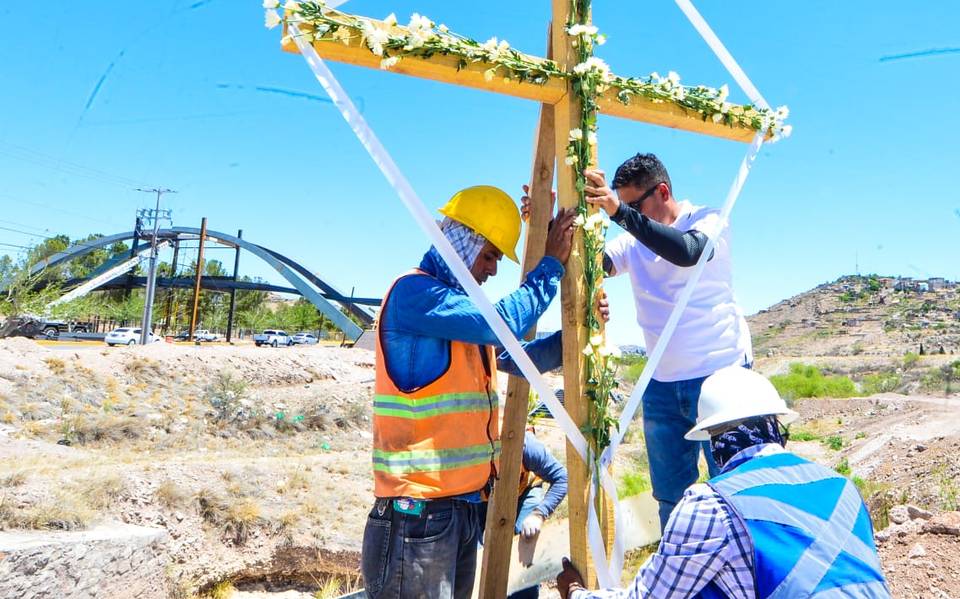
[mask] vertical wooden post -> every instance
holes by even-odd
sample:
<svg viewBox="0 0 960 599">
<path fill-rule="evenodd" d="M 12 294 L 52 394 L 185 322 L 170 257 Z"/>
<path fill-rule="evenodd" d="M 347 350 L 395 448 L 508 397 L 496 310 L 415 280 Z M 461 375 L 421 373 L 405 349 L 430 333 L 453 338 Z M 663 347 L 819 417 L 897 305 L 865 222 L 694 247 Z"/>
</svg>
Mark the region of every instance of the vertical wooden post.
<svg viewBox="0 0 960 599">
<path fill-rule="evenodd" d="M 584 260 L 597 258 L 584 256 L 583 228 L 577 228 L 574 235 L 574 245 L 561 286 L 562 310 L 565 406 L 572 419 L 582 430 L 589 422 L 591 406 L 585 394 L 586 373 L 583 350 L 590 334 L 586 327 L 587 293 L 584 277 Z M 589 469 L 568 441 L 567 453 L 570 548 L 570 559 L 583 576 L 588 588 L 595 588 L 597 582 L 595 568 L 590 555 L 587 530 L 587 503 L 589 499 Z M 568 165 L 565 161 L 570 130 L 581 128 L 581 104 L 570 83 L 565 96 L 555 105 L 556 116 L 555 143 L 557 159 L 557 189 L 559 205 L 564 208 L 577 208 L 578 194 L 576 188 L 576 170 L 596 165 L 596 149 L 591 150 L 591 165 L 578 164 Z M 564 70 L 571 71 L 578 61 L 577 52 L 566 30 L 570 16 L 570 0 L 553 0 L 553 37 L 554 59 Z M 610 503 L 601 493 L 598 498 L 597 509 L 603 520 L 604 535 L 609 549 L 613 532 Z M 593 438 L 587 434 L 588 443 L 595 450 Z"/>
<path fill-rule="evenodd" d="M 193 300 L 188 341 L 193 341 L 194 334 L 197 321 L 199 299 L 203 269 L 203 261 L 204 245 L 207 227 L 207 218 L 203 217 L 201 225 L 201 230 L 199 242 L 198 256 L 196 266 Z"/>
<path fill-rule="evenodd" d="M 524 377 L 509 376 L 501 435 L 499 479 L 489 503 L 484 538 L 484 547 L 479 596 L 484 599 L 504 599 L 508 585 L 511 549 L 517 512 L 518 487 L 528 406 L 529 384 Z M 540 111 L 529 192 L 531 202 L 523 258 L 521 282 L 544 256 L 548 225 L 553 212 L 552 186 L 554 175 L 555 153 L 554 113 L 552 105 L 542 104 Z M 535 328 L 528 333 L 527 339 L 533 339 Z"/>
</svg>

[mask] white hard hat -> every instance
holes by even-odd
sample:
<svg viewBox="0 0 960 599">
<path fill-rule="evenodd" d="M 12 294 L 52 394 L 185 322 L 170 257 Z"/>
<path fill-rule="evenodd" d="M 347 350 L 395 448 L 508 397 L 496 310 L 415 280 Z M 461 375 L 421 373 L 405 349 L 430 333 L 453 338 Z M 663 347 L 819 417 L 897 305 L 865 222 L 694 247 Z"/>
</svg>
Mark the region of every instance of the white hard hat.
<svg viewBox="0 0 960 599">
<path fill-rule="evenodd" d="M 776 415 L 781 423 L 786 424 L 792 422 L 798 417 L 797 413 L 789 409 L 772 384 L 763 376 L 749 369 L 739 366 L 732 366 L 717 371 L 703 382 L 698 404 L 698 417 L 696 425 L 684 437 L 689 441 L 703 441 L 711 439 L 708 431 L 724 424 L 758 416 Z"/>
</svg>

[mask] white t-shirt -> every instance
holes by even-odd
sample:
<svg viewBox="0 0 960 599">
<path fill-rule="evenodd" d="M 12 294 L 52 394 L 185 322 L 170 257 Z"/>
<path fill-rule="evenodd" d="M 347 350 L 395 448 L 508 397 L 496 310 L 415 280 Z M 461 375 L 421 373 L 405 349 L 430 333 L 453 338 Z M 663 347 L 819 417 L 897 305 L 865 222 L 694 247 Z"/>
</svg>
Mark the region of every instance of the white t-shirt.
<svg viewBox="0 0 960 599">
<path fill-rule="evenodd" d="M 713 259 L 709 260 L 658 366 L 653 375 L 658 381 L 671 382 L 707 376 L 722 368 L 752 361 L 752 350 L 749 330 L 741 309 L 736 302 L 733 292 L 729 228 L 725 228 L 715 247 Z M 677 266 L 654 253 L 626 231 L 606 245 L 606 252 L 612 260 L 617 275 L 628 273 L 632 284 L 638 323 L 643 329 L 647 351 L 652 352 L 679 296 L 694 268 Z M 672 227 L 681 231 L 697 230 L 714 239 L 720 224 L 719 210 L 695 205 L 685 200 L 678 202 L 680 213 Z"/>
</svg>

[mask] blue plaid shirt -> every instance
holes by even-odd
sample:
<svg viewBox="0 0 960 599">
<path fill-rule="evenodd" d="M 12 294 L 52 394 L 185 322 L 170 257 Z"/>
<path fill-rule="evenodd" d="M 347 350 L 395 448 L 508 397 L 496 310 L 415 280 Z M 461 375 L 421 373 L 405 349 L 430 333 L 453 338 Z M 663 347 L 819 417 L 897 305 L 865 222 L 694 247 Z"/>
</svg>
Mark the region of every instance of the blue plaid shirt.
<svg viewBox="0 0 960 599">
<path fill-rule="evenodd" d="M 609 589 L 593 591 L 576 591 L 570 594 L 570 599 L 610 599 L 659 598 L 682 599 L 695 596 L 711 582 L 729 598 L 757 597 L 753 570 L 754 552 L 752 540 L 742 519 L 730 505 L 714 490 L 706 484 L 695 484 L 688 489 L 670 516 L 657 552 L 642 566 L 630 586 L 624 589 Z M 763 444 L 749 447 L 737 453 L 722 470 L 729 471 L 756 456 L 783 452 L 783 448 L 775 444 Z"/>
</svg>

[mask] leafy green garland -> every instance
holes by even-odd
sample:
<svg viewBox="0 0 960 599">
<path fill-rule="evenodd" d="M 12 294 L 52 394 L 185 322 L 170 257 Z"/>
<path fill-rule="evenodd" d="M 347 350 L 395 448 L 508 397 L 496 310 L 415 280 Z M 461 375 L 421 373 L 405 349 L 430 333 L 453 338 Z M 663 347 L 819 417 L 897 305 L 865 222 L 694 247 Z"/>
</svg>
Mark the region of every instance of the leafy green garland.
<svg viewBox="0 0 960 599">
<path fill-rule="evenodd" d="M 591 50 L 573 72 L 564 71 L 554 61 L 532 57 L 515 50 L 508 42 L 494 38 L 482 43 L 450 31 L 446 26 L 436 24 L 427 17 L 415 13 L 406 26 L 400 26 L 392 13 L 381 22 L 340 12 L 326 7 L 322 0 L 288 0 L 282 5 L 286 16 L 279 16 L 280 0 L 263 0 L 266 27 L 272 28 L 286 22 L 300 26 L 301 34 L 308 42 L 347 43 L 358 39 L 375 55 L 381 57 L 380 68 L 389 69 L 405 57 L 429 58 L 435 55 L 457 56 L 459 69 L 478 62 L 489 66 L 484 74 L 489 81 L 496 77 L 542 85 L 552 78 L 577 79 L 585 70 L 594 71 L 597 94 L 615 88 L 617 100 L 626 106 L 638 95 L 657 103 L 672 103 L 707 120 L 732 126 L 744 126 L 757 131 L 770 130 L 776 138 L 790 135 L 790 126 L 782 124 L 788 115 L 788 109 L 764 110 L 751 105 L 734 105 L 727 102 L 728 90 L 725 85 L 718 89 L 702 86 L 688 87 L 681 85 L 679 76 L 671 71 L 665 78 L 654 72 L 646 78 L 626 78 L 613 75 L 603 61 L 592 56 L 592 46 L 604 44 L 605 39 L 593 26 L 579 22 L 571 24 L 581 50 L 586 46 Z"/>
<path fill-rule="evenodd" d="M 602 259 L 608 222 L 602 211 L 594 209 L 592 215 L 584 191 L 587 182 L 583 170 L 591 167 L 597 139 L 597 96 L 603 91 L 609 79 L 609 70 L 603 62 L 593 56 L 594 45 L 602 39 L 594 26 L 590 25 L 590 0 L 570 0 L 570 17 L 566 29 L 577 57 L 572 86 L 580 105 L 580 126 L 570 131 L 565 163 L 572 167 L 577 195 L 577 222 L 583 229 L 584 252 L 581 256 L 586 290 L 586 306 L 585 323 L 588 339 L 583 350 L 586 382 L 585 392 L 591 404 L 588 418 L 590 437 L 594 445 L 594 458 L 598 459 L 610 442 L 610 431 L 616 422 L 609 410 L 610 393 L 616 386 L 616 357 L 620 351 L 606 344 L 596 304 L 603 292 Z"/>
</svg>

